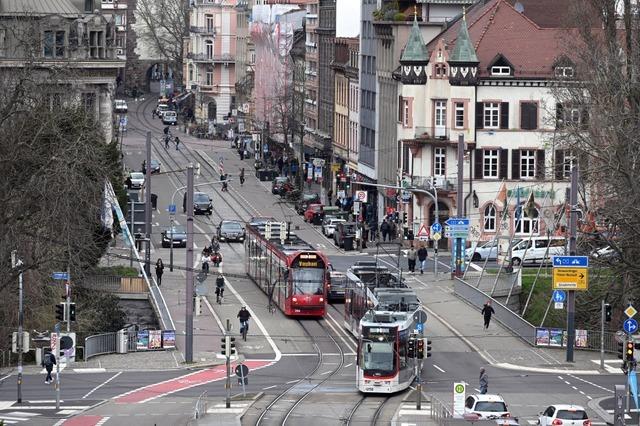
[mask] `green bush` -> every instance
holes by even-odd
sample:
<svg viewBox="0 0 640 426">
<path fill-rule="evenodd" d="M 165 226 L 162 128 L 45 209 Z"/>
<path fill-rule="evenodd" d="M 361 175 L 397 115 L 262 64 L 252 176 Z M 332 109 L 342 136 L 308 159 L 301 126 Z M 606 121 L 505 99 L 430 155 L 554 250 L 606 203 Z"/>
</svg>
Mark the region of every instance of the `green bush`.
<svg viewBox="0 0 640 426">
<path fill-rule="evenodd" d="M 132 267 L 117 265 L 119 266 L 103 267 L 98 267 L 96 270 L 96 274 L 101 275 L 115 275 L 125 277 L 138 277 L 138 270 Z"/>
<path fill-rule="evenodd" d="M 393 18 L 394 21 L 404 21 L 406 20 L 406 16 L 401 12 L 399 12 L 395 14 Z"/>
</svg>

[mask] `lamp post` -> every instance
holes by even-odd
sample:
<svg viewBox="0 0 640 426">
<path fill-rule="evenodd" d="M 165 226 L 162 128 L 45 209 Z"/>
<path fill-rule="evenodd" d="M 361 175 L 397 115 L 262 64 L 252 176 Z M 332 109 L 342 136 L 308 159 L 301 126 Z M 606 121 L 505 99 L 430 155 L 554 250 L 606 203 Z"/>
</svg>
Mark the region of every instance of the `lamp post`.
<svg viewBox="0 0 640 426">
<path fill-rule="evenodd" d="M 24 320 L 23 297 L 23 273 L 22 268 L 23 262 L 17 256 L 17 251 L 13 250 L 11 254 L 12 269 L 19 269 L 19 304 L 18 333 L 17 340 L 18 362 L 17 389 L 17 403 L 22 403 L 23 358 L 23 326 Z"/>
</svg>

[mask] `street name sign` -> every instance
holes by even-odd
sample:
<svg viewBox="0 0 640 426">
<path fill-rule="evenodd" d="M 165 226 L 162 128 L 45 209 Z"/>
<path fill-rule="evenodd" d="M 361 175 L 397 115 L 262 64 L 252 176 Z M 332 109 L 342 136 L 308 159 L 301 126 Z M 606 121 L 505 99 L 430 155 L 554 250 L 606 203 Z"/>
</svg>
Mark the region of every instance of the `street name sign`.
<svg viewBox="0 0 640 426">
<path fill-rule="evenodd" d="M 52 274 L 52 278 L 55 280 L 69 280 L 69 274 L 66 272 L 53 272 Z"/>
<path fill-rule="evenodd" d="M 558 267 L 560 268 L 553 267 L 553 289 L 574 290 L 588 290 L 588 268 L 584 267 L 571 268 L 569 267 Z"/>
<path fill-rule="evenodd" d="M 467 218 L 448 218 L 445 224 L 449 226 L 469 227 L 471 221 Z"/>
</svg>

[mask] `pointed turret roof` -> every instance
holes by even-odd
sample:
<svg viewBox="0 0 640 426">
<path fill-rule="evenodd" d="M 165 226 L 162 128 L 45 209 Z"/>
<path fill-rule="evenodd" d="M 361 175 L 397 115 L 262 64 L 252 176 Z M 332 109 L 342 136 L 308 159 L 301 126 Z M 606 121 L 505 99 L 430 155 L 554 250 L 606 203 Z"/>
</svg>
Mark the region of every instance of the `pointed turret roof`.
<svg viewBox="0 0 640 426">
<path fill-rule="evenodd" d="M 411 32 L 408 40 L 400 59 L 401 62 L 420 62 L 427 63 L 429 58 L 428 52 L 417 22 L 417 15 L 414 13 L 414 20 Z"/>
<path fill-rule="evenodd" d="M 475 49 L 471 41 L 468 30 L 466 20 L 466 12 L 460 25 L 455 45 L 453 50 L 449 57 L 449 62 L 460 63 L 479 63 Z"/>
</svg>

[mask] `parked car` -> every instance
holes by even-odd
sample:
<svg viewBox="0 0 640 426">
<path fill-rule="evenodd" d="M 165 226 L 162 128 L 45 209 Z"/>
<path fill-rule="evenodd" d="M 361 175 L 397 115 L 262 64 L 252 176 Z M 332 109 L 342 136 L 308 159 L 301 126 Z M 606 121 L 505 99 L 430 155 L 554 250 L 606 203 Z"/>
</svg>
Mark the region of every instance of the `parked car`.
<svg viewBox="0 0 640 426">
<path fill-rule="evenodd" d="M 327 237 L 333 237 L 335 230 L 336 226 L 340 223 L 345 223 L 347 220 L 334 217 L 329 217 L 325 216 L 322 227 L 322 233 Z"/>
<path fill-rule="evenodd" d="M 334 231 L 333 237 L 335 245 L 339 247 L 344 247 L 345 238 L 350 237 L 355 238 L 356 232 L 356 228 L 357 224 L 354 222 L 345 222 L 337 224 L 337 225 Z"/>
<path fill-rule="evenodd" d="M 552 256 L 565 255 L 566 241 L 565 237 L 534 237 L 530 239 L 525 238 L 513 246 L 511 250 L 511 264 L 518 265 L 525 263 L 550 263 Z"/>
<path fill-rule="evenodd" d="M 306 211 L 309 204 L 316 204 L 320 203 L 320 196 L 316 192 L 311 194 L 302 194 L 301 198 L 295 203 L 295 209 L 298 214 L 302 215 Z"/>
<path fill-rule="evenodd" d="M 126 101 L 121 99 L 116 99 L 114 102 L 114 112 L 119 113 L 127 113 L 128 111 L 128 106 Z"/>
<path fill-rule="evenodd" d="M 473 247 L 465 249 L 465 257 L 473 261 L 482 261 L 487 259 L 492 260 L 497 259 L 498 249 L 498 240 L 492 240 L 480 245 L 479 243 L 474 252 L 472 252 Z"/>
<path fill-rule="evenodd" d="M 185 226 L 180 226 L 174 225 L 172 228 L 168 227 L 161 232 L 162 246 L 163 248 L 167 248 L 171 246 L 171 241 L 173 238 L 173 247 L 186 247 L 187 239 L 187 235 Z"/>
<path fill-rule="evenodd" d="M 309 204 L 307 208 L 304 213 L 304 221 L 311 223 L 315 220 L 315 218 L 319 216 L 321 219 L 324 215 L 323 210 L 323 205 L 321 204 Z"/>
<path fill-rule="evenodd" d="M 151 174 L 160 173 L 161 169 L 161 164 L 158 160 L 154 159 L 151 159 Z M 142 164 L 142 173 L 146 175 L 146 160 L 144 160 Z"/>
<path fill-rule="evenodd" d="M 345 295 L 346 286 L 346 282 L 347 278 L 345 273 L 334 270 L 332 265 L 330 263 L 330 274 L 328 288 L 327 297 L 329 301 L 341 300 L 344 301 Z"/>
<path fill-rule="evenodd" d="M 194 214 L 200 213 L 210 215 L 212 214 L 212 201 L 211 197 L 207 194 L 202 192 L 195 192 L 193 197 L 194 209 Z M 186 192 L 183 197 L 183 212 L 186 213 Z"/>
<path fill-rule="evenodd" d="M 537 423 L 541 426 L 591 426 L 591 421 L 584 408 L 577 405 L 570 405 L 560 404 L 558 405 L 550 405 L 545 411 L 541 413 Z"/>
<path fill-rule="evenodd" d="M 143 173 L 139 172 L 131 172 L 129 176 L 131 181 L 131 189 L 139 189 L 143 186 L 145 181 L 145 177 Z"/>
<path fill-rule="evenodd" d="M 620 253 L 615 249 L 611 246 L 608 246 L 593 250 L 590 254 L 591 258 L 604 262 L 616 262 L 620 260 Z"/>
<path fill-rule="evenodd" d="M 275 178 L 272 182 L 272 188 L 271 190 L 272 194 L 283 195 L 283 190 L 284 192 L 286 185 L 291 183 L 288 177 L 284 177 L 280 176 Z"/>
<path fill-rule="evenodd" d="M 162 120 L 163 124 L 168 125 L 177 125 L 177 111 L 167 110 L 162 115 Z"/>
<path fill-rule="evenodd" d="M 510 413 L 504 400 L 500 395 L 482 394 L 474 394 L 467 397 L 465 401 L 465 418 L 470 419 L 488 420 L 511 417 Z"/>
<path fill-rule="evenodd" d="M 243 227 L 241 222 L 232 220 L 224 220 L 220 222 L 217 230 L 217 234 L 219 241 L 236 241 L 243 242 L 245 239 L 245 230 Z"/>
<path fill-rule="evenodd" d="M 161 119 L 164 112 L 165 112 L 169 110 L 169 109 L 168 105 L 163 103 L 159 103 L 156 108 L 156 113 Z"/>
</svg>

